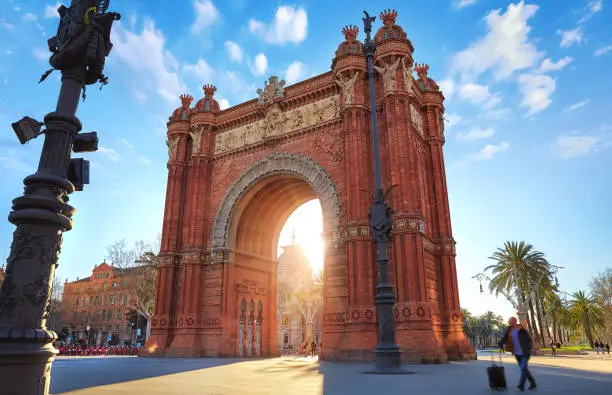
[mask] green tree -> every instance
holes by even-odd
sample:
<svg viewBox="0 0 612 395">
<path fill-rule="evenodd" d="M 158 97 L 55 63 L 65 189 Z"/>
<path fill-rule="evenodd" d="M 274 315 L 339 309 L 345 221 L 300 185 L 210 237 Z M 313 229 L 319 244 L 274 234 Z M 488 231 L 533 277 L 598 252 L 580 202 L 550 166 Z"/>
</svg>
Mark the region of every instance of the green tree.
<svg viewBox="0 0 612 395">
<path fill-rule="evenodd" d="M 604 338 L 608 342 L 612 341 L 612 268 L 608 268 L 593 279 L 590 284 L 592 296 L 596 301 L 603 311 L 604 319 L 604 325 L 602 329 L 602 341 Z"/>
<path fill-rule="evenodd" d="M 501 293 L 506 295 L 515 294 L 518 304 L 529 311 L 528 318 L 530 328 L 536 339 L 540 339 L 541 343 L 544 343 L 544 339 L 536 324 L 537 319 L 533 301 L 537 298 L 534 292 L 541 288 L 543 279 L 552 277 L 551 267 L 543 253 L 534 249 L 532 245 L 522 241 L 504 242 L 504 247 L 496 250 L 489 259 L 496 260 L 495 264 L 486 267 L 485 271 L 492 270 L 493 278 L 489 285 L 490 290 L 497 296 Z"/>
<path fill-rule="evenodd" d="M 593 336 L 593 329 L 603 327 L 604 323 L 604 316 L 603 311 L 592 296 L 587 295 L 584 291 L 581 290 L 573 293 L 573 300 L 569 301 L 569 311 L 571 320 L 576 328 L 578 327 L 584 330 L 584 334 L 592 348 L 594 343 Z"/>
</svg>

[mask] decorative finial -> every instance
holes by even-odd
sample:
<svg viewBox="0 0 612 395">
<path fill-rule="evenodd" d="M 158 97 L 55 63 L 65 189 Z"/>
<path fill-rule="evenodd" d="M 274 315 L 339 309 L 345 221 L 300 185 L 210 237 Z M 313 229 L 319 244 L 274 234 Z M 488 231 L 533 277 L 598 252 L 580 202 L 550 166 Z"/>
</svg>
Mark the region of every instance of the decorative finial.
<svg viewBox="0 0 612 395">
<path fill-rule="evenodd" d="M 390 27 L 392 27 L 395 23 L 395 21 L 398 15 L 397 11 L 393 9 L 386 9 L 388 10 L 383 10 L 380 14 L 380 18 L 385 26 Z"/>
<path fill-rule="evenodd" d="M 211 84 L 205 84 L 203 87 L 203 88 L 205 95 L 206 98 L 212 98 L 217 89 L 216 86 L 215 86 Z"/>
<path fill-rule="evenodd" d="M 414 68 L 419 78 L 425 81 L 427 80 L 427 76 L 429 68 L 429 65 L 425 64 L 421 64 L 415 63 L 415 67 Z"/>
<path fill-rule="evenodd" d="M 182 94 L 184 95 L 180 95 L 180 99 L 182 104 L 182 107 L 187 108 L 189 108 L 190 105 L 193 100 L 193 98 L 191 95 L 187 94 Z"/>
<path fill-rule="evenodd" d="M 350 44 L 354 42 L 356 40 L 359 30 L 357 26 L 353 25 L 348 25 L 342 29 L 342 32 L 344 36 L 346 41 Z"/>
</svg>

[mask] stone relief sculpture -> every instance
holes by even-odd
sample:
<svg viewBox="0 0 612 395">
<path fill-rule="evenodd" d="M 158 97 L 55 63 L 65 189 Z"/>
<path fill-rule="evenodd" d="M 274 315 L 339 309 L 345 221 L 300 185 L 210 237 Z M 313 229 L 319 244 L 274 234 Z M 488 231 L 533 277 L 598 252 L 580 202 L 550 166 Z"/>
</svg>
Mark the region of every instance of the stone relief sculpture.
<svg viewBox="0 0 612 395">
<path fill-rule="evenodd" d="M 192 153 L 195 154 L 200 152 L 201 144 L 202 129 L 199 125 L 195 125 L 190 129 L 189 134 L 192 139 Z"/>
<path fill-rule="evenodd" d="M 352 102 L 352 97 L 355 83 L 360 73 L 358 70 L 353 76 L 345 80 L 340 76 L 334 80 L 341 88 L 343 92 L 344 104 L 349 106 Z"/>
<path fill-rule="evenodd" d="M 179 141 L 179 137 L 175 137 L 171 139 L 168 139 L 166 142 L 168 149 L 169 160 L 175 160 L 176 158 L 177 152 L 177 148 Z"/>
<path fill-rule="evenodd" d="M 423 135 L 424 131 L 423 130 L 423 120 L 422 115 L 412 103 L 410 105 L 410 110 L 412 122 L 415 128 L 419 133 L 419 134 Z"/>
<path fill-rule="evenodd" d="M 270 104 L 276 101 L 280 101 L 284 99 L 284 87 L 286 83 L 284 80 L 279 80 L 279 77 L 275 76 L 270 76 L 268 81 L 264 81 L 264 89 L 259 88 L 257 91 L 258 95 L 257 103 L 263 105 Z"/>
<path fill-rule="evenodd" d="M 383 79 L 384 90 L 385 94 L 391 91 L 395 90 L 396 78 L 396 71 L 400 61 L 400 57 L 394 62 L 381 67 L 374 65 L 374 69 L 380 74 L 382 75 Z"/>
<path fill-rule="evenodd" d="M 222 153 L 261 142 L 266 138 L 273 136 L 280 136 L 307 127 L 328 121 L 339 117 L 340 108 L 338 96 L 334 96 L 284 112 L 273 111 L 268 113 L 266 118 L 251 123 L 231 130 L 220 133 L 216 136 L 215 143 L 214 153 L 218 154 Z"/>
<path fill-rule="evenodd" d="M 403 73 L 405 86 L 406 91 L 410 92 L 415 82 L 413 76 L 413 72 L 411 68 L 407 65 L 406 58 L 402 58 Z"/>
</svg>

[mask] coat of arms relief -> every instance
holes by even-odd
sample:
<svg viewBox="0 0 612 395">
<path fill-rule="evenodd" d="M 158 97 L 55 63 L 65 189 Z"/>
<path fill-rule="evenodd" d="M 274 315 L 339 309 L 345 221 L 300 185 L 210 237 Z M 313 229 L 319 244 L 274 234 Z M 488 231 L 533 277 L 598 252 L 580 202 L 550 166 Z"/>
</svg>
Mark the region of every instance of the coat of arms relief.
<svg viewBox="0 0 612 395">
<path fill-rule="evenodd" d="M 273 75 L 265 83 L 264 88 L 258 89 L 258 104 L 266 107 L 266 114 L 264 118 L 240 127 L 220 133 L 216 136 L 214 154 L 220 154 L 237 149 L 264 142 L 270 138 L 285 135 L 304 128 L 327 122 L 340 116 L 340 99 L 338 95 L 333 96 L 286 111 L 282 110 L 278 103 L 284 100 L 285 90 L 285 81 Z"/>
</svg>

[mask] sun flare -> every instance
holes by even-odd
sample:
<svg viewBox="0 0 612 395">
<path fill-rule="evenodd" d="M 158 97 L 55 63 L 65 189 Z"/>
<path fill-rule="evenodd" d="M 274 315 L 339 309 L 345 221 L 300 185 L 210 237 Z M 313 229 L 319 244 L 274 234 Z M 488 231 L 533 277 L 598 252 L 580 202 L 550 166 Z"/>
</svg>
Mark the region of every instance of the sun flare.
<svg viewBox="0 0 612 395">
<path fill-rule="evenodd" d="M 293 235 L 295 234 L 296 242 L 301 246 L 311 265 L 315 271 L 322 271 L 323 267 L 324 248 L 322 235 L 323 225 L 322 210 L 318 198 L 308 202 L 297 208 L 289 217 L 281 231 L 279 239 L 279 248 L 278 257 L 282 252 L 281 247 L 292 244 Z"/>
</svg>

